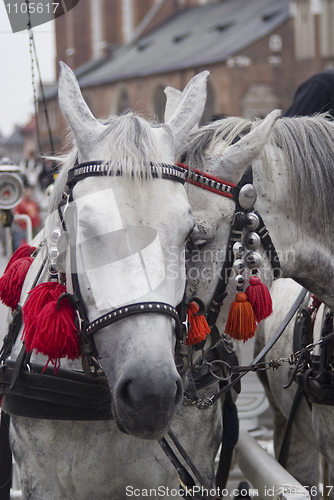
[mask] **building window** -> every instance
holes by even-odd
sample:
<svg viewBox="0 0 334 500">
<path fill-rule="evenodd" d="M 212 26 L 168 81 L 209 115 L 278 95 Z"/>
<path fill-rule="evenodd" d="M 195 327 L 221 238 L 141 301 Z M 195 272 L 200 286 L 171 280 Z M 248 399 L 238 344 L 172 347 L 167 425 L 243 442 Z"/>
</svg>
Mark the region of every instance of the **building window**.
<svg viewBox="0 0 334 500">
<path fill-rule="evenodd" d="M 268 113 L 277 108 L 278 108 L 278 99 L 273 92 L 272 88 L 269 85 L 255 84 L 250 86 L 242 102 L 243 117 L 248 119 L 252 119 L 256 117 L 262 118 L 266 117 Z"/>
<path fill-rule="evenodd" d="M 322 57 L 329 57 L 334 55 L 334 0 L 322 0 L 322 11 L 320 17 L 320 53 Z"/>
<path fill-rule="evenodd" d="M 295 52 L 296 58 L 298 60 L 303 60 L 315 57 L 315 36 L 314 15 L 310 2 L 306 0 L 302 0 L 300 3 L 292 2 L 292 12 L 294 19 Z"/>
<path fill-rule="evenodd" d="M 280 52 L 282 49 L 282 40 L 281 36 L 277 35 L 271 35 L 269 39 L 269 47 L 271 51 L 276 52 Z"/>
<path fill-rule="evenodd" d="M 154 111 L 158 121 L 161 123 L 164 122 L 164 116 L 166 104 L 166 96 L 164 92 L 164 86 L 160 85 L 156 90 L 155 92 L 154 99 Z"/>
<path fill-rule="evenodd" d="M 130 108 L 129 99 L 129 97 L 127 91 L 124 89 L 123 88 L 120 94 L 117 106 L 117 114 L 121 114 L 122 113 Z"/>
</svg>

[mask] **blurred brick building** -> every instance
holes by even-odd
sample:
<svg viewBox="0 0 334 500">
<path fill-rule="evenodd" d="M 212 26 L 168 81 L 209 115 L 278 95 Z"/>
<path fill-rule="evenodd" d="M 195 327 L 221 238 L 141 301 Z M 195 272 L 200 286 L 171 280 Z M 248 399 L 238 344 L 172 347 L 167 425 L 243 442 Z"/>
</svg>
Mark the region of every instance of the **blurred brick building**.
<svg viewBox="0 0 334 500">
<path fill-rule="evenodd" d="M 334 66 L 334 0 L 161 0 L 82 0 L 71 11 L 56 20 L 57 57 L 74 69 L 87 102 L 96 117 L 101 117 L 130 108 L 147 117 L 162 120 L 165 101 L 163 89 L 170 85 L 182 90 L 193 75 L 206 69 L 210 70 L 207 105 L 202 122 L 207 122 L 218 116 L 235 115 L 248 117 L 264 116 L 274 108 L 287 109 L 299 84 L 314 73 Z M 57 151 L 62 146 L 66 125 L 59 111 L 57 101 L 57 84 L 45 89 L 50 123 Z M 42 145 L 45 151 L 49 150 L 46 119 L 41 103 L 39 119 Z"/>
</svg>

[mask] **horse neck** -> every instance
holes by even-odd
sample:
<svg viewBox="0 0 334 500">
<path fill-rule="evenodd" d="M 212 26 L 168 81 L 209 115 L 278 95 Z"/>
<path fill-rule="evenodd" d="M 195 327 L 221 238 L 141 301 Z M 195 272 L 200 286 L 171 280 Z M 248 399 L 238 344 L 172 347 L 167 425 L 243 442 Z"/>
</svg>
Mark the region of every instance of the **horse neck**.
<svg viewBox="0 0 334 500">
<path fill-rule="evenodd" d="M 302 205 L 296 211 L 296 202 L 291 195 L 292 191 L 289 185 L 289 174 L 287 165 L 271 158 L 271 169 L 263 156 L 253 163 L 254 181 L 258 196 L 256 207 L 260 213 L 269 231 L 280 260 L 281 274 L 283 278 L 292 278 L 313 293 L 330 307 L 334 307 L 334 263 L 332 257 L 334 249 L 330 226 L 326 232 L 322 230 L 319 222 L 321 215 L 312 210 L 312 200 L 301 197 L 299 199 Z M 297 214 L 303 212 L 309 215 L 301 220 Z"/>
</svg>

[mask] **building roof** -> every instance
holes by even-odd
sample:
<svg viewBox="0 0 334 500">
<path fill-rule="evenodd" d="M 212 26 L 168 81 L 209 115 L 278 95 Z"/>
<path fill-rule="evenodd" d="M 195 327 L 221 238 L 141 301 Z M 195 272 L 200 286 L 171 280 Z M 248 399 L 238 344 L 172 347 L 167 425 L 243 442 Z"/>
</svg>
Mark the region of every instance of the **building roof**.
<svg viewBox="0 0 334 500">
<path fill-rule="evenodd" d="M 224 61 L 265 36 L 286 21 L 289 17 L 289 0 L 224 0 L 220 2 L 191 8 L 180 12 L 155 30 L 134 43 L 123 47 L 115 53 L 113 58 L 108 60 L 89 71 L 80 74 L 80 67 L 76 73 L 81 87 L 88 87 L 121 80 L 162 73 L 215 63 Z"/>
</svg>

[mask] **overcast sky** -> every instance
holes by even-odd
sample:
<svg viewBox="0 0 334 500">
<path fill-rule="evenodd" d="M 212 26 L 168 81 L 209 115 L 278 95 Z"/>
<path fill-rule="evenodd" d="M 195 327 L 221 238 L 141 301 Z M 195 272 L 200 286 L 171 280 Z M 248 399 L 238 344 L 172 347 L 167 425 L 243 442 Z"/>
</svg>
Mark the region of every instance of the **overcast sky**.
<svg viewBox="0 0 334 500">
<path fill-rule="evenodd" d="M 31 64 L 29 48 L 29 37 L 28 30 L 13 34 L 11 28 L 3 0 L 0 0 L 0 102 L 0 132 L 5 136 L 9 136 L 14 129 L 15 124 L 22 125 L 28 122 L 34 112 Z M 33 28 L 37 54 L 43 83 L 53 82 L 55 77 L 55 46 L 53 21 Z M 38 86 L 38 75 L 35 68 L 35 81 Z"/>
</svg>

